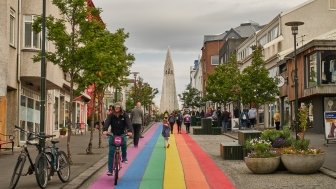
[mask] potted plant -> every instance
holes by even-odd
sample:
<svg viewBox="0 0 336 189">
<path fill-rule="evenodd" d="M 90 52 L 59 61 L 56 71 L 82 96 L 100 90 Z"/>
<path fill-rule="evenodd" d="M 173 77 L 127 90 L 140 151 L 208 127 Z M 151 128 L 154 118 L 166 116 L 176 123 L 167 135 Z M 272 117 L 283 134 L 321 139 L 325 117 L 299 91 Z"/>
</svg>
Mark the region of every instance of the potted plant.
<svg viewBox="0 0 336 189">
<path fill-rule="evenodd" d="M 325 160 L 325 152 L 319 149 L 309 147 L 310 141 L 304 138 L 307 125 L 307 119 L 308 111 L 306 107 L 302 107 L 299 111 L 299 118 L 300 122 L 299 126 L 301 132 L 297 135 L 300 137 L 296 140 L 293 140 L 291 146 L 283 150 L 281 156 L 281 160 L 286 168 L 288 170 L 293 173 L 302 174 L 308 174 L 316 172 L 321 168 Z"/>
<path fill-rule="evenodd" d="M 278 153 L 272 148 L 272 144 L 269 140 L 265 140 L 259 137 L 260 138 L 255 138 L 247 141 L 245 144 L 245 148 L 251 152 L 249 153 L 248 153 L 247 157 L 244 158 L 246 165 L 253 173 L 260 174 L 265 174 L 274 172 L 278 167 L 280 163 L 280 157 Z"/>
<path fill-rule="evenodd" d="M 66 135 L 67 129 L 65 126 L 61 125 L 59 131 L 61 136 L 62 134 L 63 136 Z"/>
</svg>

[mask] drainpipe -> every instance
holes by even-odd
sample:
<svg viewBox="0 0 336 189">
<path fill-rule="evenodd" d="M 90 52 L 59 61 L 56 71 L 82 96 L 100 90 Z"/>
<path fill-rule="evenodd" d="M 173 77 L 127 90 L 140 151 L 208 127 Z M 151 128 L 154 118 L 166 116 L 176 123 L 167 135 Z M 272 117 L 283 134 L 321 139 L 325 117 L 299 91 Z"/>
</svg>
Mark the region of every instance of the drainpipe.
<svg viewBox="0 0 336 189">
<path fill-rule="evenodd" d="M 21 82 L 20 78 L 21 72 L 21 29 L 20 20 L 21 16 L 22 0 L 18 0 L 18 5 L 17 10 L 18 8 L 17 24 L 17 63 L 17 112 L 20 112 L 20 108 L 21 100 L 20 96 L 21 92 Z M 17 116 L 16 125 L 20 126 L 20 113 L 18 113 Z M 18 132 L 16 137 L 18 146 L 19 146 L 20 139 L 19 141 L 19 135 Z"/>
</svg>

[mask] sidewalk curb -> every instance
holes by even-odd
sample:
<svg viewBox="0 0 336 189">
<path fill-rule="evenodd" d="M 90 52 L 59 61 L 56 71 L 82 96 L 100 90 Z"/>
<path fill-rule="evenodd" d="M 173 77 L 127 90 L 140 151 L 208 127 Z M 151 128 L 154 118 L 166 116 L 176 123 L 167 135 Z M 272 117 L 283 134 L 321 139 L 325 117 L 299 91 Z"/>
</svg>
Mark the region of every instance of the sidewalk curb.
<svg viewBox="0 0 336 189">
<path fill-rule="evenodd" d="M 107 155 L 108 154 L 104 155 L 102 159 L 92 166 L 73 179 L 68 183 L 64 186 L 60 188 L 64 189 L 77 189 L 79 188 L 89 179 L 103 167 L 106 166 L 108 159 Z M 149 127 L 148 125 L 144 131 L 145 134 L 151 126 L 152 127 L 155 123 L 156 122 L 152 122 Z M 127 144 L 127 146 L 128 146 L 133 143 L 133 140 L 129 140 Z"/>
</svg>

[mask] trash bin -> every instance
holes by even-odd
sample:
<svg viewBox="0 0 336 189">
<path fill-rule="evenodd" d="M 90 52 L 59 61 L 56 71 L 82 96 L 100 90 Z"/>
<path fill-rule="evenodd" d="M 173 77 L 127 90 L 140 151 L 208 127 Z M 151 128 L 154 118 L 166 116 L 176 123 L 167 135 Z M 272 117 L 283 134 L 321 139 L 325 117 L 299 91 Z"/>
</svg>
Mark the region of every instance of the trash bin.
<svg viewBox="0 0 336 189">
<path fill-rule="evenodd" d="M 191 126 L 196 126 L 197 125 L 196 120 L 196 116 L 192 115 L 191 118 Z"/>
<path fill-rule="evenodd" d="M 196 124 L 197 126 L 201 126 L 201 117 L 196 117 Z"/>
</svg>

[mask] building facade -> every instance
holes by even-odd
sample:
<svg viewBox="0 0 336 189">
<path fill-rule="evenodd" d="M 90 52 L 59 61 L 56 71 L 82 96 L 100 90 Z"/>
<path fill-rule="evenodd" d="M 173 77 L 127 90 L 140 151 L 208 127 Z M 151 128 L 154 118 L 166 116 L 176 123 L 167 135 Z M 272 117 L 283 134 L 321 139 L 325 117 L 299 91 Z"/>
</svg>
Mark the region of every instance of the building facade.
<svg viewBox="0 0 336 189">
<path fill-rule="evenodd" d="M 1 25 L 0 40 L 1 54 L 0 65 L 0 103 L 1 107 L 0 120 L 0 133 L 15 134 L 15 143 L 25 142 L 26 136 L 15 132 L 14 125 L 18 125 L 22 128 L 31 131 L 39 132 L 40 126 L 40 88 L 41 72 L 40 63 L 34 63 L 32 57 L 40 51 L 41 47 L 42 37 L 41 33 L 35 33 L 32 28 L 33 22 L 37 15 L 41 15 L 42 11 L 42 1 L 38 0 L 19 0 L 15 1 L 9 0 L 2 0 L 0 3 L 0 21 Z M 75 122 L 80 125 L 86 124 L 87 115 L 86 114 L 86 103 L 91 99 L 88 95 L 84 93 L 75 99 L 75 103 L 70 103 L 70 97 L 69 93 L 70 85 L 68 75 L 61 70 L 57 65 L 47 62 L 46 83 L 46 107 L 45 118 L 46 116 L 45 130 L 46 134 L 54 134 L 59 135 L 59 128 L 65 126 L 69 123 L 70 116 L 69 107 L 72 105 L 74 109 Z M 51 1 L 46 1 L 46 12 L 56 17 L 60 17 L 57 7 L 54 6 Z M 46 51 L 55 51 L 55 46 L 46 39 Z"/>
<path fill-rule="evenodd" d="M 279 14 L 270 22 L 258 32 L 251 36 L 240 45 L 237 47 L 237 59 L 240 64 L 241 71 L 251 64 L 252 47 L 256 45 L 262 46 L 263 50 L 264 59 L 266 63 L 265 65 L 268 70 L 271 77 L 275 77 L 287 67 L 279 66 L 280 62 L 288 56 L 288 54 L 292 52 L 294 48 L 293 41 L 293 36 L 291 32 L 291 28 L 284 24 L 291 21 L 301 21 L 305 23 L 304 25 L 299 27 L 299 33 L 297 37 L 297 48 L 299 48 L 308 42 L 320 35 L 335 29 L 334 25 L 329 24 L 330 21 L 336 19 L 335 9 L 335 0 L 310 0 L 289 10 Z M 280 109 L 282 117 L 281 125 L 291 125 L 293 118 L 293 107 L 288 96 L 283 96 L 273 103 L 262 106 L 260 110 L 260 122 L 264 124 L 265 127 L 269 127 L 274 125 L 273 115 L 275 111 Z"/>
</svg>

